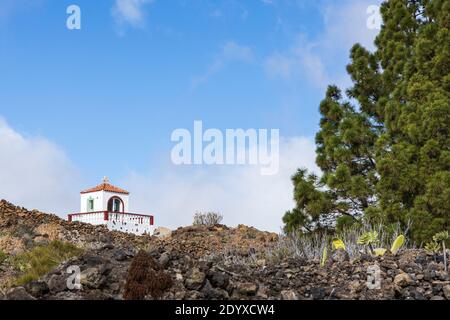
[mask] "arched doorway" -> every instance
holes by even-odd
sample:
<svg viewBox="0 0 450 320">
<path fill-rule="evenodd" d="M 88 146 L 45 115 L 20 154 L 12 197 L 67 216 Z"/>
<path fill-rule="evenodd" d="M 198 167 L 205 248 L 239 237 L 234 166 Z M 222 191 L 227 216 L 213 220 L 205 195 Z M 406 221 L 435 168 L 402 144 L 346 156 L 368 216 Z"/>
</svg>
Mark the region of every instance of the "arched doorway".
<svg viewBox="0 0 450 320">
<path fill-rule="evenodd" d="M 124 204 L 123 200 L 120 197 L 114 196 L 110 198 L 108 202 L 108 206 L 107 207 L 109 212 L 118 213 L 124 212 L 125 211 Z"/>
</svg>

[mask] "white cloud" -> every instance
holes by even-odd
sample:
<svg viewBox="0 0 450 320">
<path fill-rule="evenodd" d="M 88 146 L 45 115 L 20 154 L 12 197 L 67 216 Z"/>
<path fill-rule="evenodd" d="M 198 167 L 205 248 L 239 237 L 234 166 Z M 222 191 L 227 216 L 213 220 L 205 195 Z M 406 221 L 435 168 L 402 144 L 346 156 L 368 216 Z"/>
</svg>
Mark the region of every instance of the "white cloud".
<svg viewBox="0 0 450 320">
<path fill-rule="evenodd" d="M 263 230 L 279 231 L 282 226 L 282 217 L 285 211 L 293 208 L 293 186 L 290 178 L 299 167 L 305 167 L 319 174 L 315 161 L 315 146 L 312 139 L 301 137 L 280 139 L 280 169 L 278 175 L 268 176 L 262 176 L 258 167 L 252 166 L 215 166 L 198 168 L 192 167 L 176 167 L 169 165 L 158 174 L 150 175 L 144 175 L 137 173 L 131 173 L 124 183 L 132 193 L 132 207 L 139 211 L 146 212 L 150 211 L 155 214 L 157 224 L 173 228 L 192 223 L 192 215 L 197 211 L 218 211 L 224 214 L 224 223 L 231 226 L 242 224 L 254 226 Z"/>
<path fill-rule="evenodd" d="M 267 73 L 271 76 L 276 77 L 280 77 L 285 80 L 289 80 L 299 77 L 307 77 L 315 85 L 319 87 L 324 87 L 328 85 L 331 80 L 325 71 L 325 67 L 321 57 L 314 52 L 314 44 L 310 43 L 303 37 L 299 36 L 293 46 L 289 50 L 284 53 L 275 53 L 268 57 L 265 62 L 265 68 Z"/>
<path fill-rule="evenodd" d="M 213 61 L 202 75 L 194 77 L 191 82 L 192 87 L 195 88 L 204 83 L 208 81 L 210 77 L 217 73 L 229 63 L 235 61 L 251 62 L 253 59 L 253 54 L 251 48 L 238 44 L 233 41 L 229 41 L 223 45 L 220 52 L 216 56 Z"/>
<path fill-rule="evenodd" d="M 145 19 L 144 6 L 155 1 L 153 0 L 116 0 L 112 10 L 113 17 L 115 18 L 116 22 L 120 27 L 124 27 L 126 25 L 131 25 L 132 27 L 139 28 L 143 27 L 145 24 Z"/>
<path fill-rule="evenodd" d="M 38 137 L 27 137 L 17 132 L 8 125 L 1 117 L 0 119 L 0 197 L 5 199 L 17 205 L 38 209 L 42 211 L 53 212 L 64 218 L 69 211 L 77 210 L 79 186 L 76 171 L 70 160 L 60 148 L 46 139 Z"/>
<path fill-rule="evenodd" d="M 265 67 L 267 74 L 273 77 L 279 77 L 285 80 L 298 80 L 298 78 L 308 78 L 316 87 L 323 88 L 333 83 L 346 88 L 350 83 L 350 79 L 345 73 L 345 65 L 338 71 L 332 69 L 336 69 L 336 60 L 348 56 L 353 44 L 360 43 L 370 50 L 374 49 L 373 42 L 379 30 L 367 28 L 368 13 L 367 8 L 380 0 L 353 0 L 325 6 L 322 11 L 324 28 L 313 40 L 301 34 L 295 38 L 291 46 L 283 52 L 275 52 L 268 57 L 265 62 Z"/>
</svg>

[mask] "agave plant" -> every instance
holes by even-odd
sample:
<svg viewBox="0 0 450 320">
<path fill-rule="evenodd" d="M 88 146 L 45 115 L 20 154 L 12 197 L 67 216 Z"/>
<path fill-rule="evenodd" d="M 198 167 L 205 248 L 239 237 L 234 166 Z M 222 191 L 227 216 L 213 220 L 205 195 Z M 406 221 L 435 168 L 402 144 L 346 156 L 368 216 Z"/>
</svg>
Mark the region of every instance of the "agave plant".
<svg viewBox="0 0 450 320">
<path fill-rule="evenodd" d="M 425 246 L 425 250 L 429 253 L 434 255 L 438 253 L 440 249 L 440 244 L 434 241 L 430 241 L 432 242 L 428 242 Z"/>
<path fill-rule="evenodd" d="M 357 241 L 358 244 L 368 246 L 372 254 L 376 254 L 375 253 L 373 246 L 374 244 L 378 243 L 378 232 L 376 231 L 372 231 L 362 234 L 361 236 Z"/>
<path fill-rule="evenodd" d="M 446 273 L 448 271 L 447 262 L 446 246 L 445 243 L 449 238 L 449 234 L 448 231 L 443 231 L 438 233 L 433 236 L 433 241 L 436 243 L 442 243 L 443 252 L 445 269 Z"/>
</svg>

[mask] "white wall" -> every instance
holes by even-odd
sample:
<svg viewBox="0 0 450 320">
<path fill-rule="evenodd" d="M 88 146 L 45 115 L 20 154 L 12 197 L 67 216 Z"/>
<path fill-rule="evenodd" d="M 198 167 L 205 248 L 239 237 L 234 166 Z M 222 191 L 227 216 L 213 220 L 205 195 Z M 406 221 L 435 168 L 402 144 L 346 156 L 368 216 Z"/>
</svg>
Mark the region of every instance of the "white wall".
<svg viewBox="0 0 450 320">
<path fill-rule="evenodd" d="M 107 211 L 108 206 L 108 202 L 111 198 L 115 196 L 121 198 L 124 204 L 124 212 L 129 212 L 129 195 L 120 194 L 111 192 L 99 191 L 100 192 L 95 192 L 83 194 L 80 194 L 80 213 L 84 213 L 88 212 L 87 203 L 88 199 L 94 198 L 94 211 Z"/>
<path fill-rule="evenodd" d="M 153 234 L 155 228 L 152 224 L 151 226 L 149 218 L 144 218 L 143 223 L 138 223 L 140 222 L 135 220 L 140 218 L 120 215 L 118 219 L 115 219 L 114 214 L 109 214 L 109 221 L 107 222 L 107 226 L 109 230 L 131 233 L 138 235 L 149 234 Z"/>
<path fill-rule="evenodd" d="M 104 196 L 103 192 L 92 192 L 94 193 L 81 194 L 80 197 L 80 213 L 84 213 L 88 212 L 87 203 L 88 199 L 93 198 L 94 200 L 94 210 L 92 211 L 105 211 L 103 203 L 104 201 Z"/>
</svg>

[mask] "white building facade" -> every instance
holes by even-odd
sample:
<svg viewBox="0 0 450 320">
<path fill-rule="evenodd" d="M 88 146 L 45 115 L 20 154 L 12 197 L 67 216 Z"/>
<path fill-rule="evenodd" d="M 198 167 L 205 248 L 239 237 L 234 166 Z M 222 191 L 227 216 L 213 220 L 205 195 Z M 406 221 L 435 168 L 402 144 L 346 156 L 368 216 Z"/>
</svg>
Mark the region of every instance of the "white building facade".
<svg viewBox="0 0 450 320">
<path fill-rule="evenodd" d="M 102 183 L 96 187 L 85 190 L 80 193 L 80 213 L 73 213 L 68 215 L 69 222 L 81 222 L 96 225 L 106 225 L 109 230 L 119 231 L 136 234 L 137 235 L 152 234 L 154 230 L 154 217 L 151 215 L 138 214 L 129 212 L 129 192 L 125 190 L 109 184 L 109 180 L 105 177 Z"/>
</svg>

